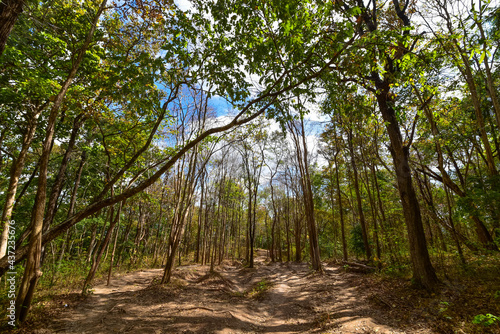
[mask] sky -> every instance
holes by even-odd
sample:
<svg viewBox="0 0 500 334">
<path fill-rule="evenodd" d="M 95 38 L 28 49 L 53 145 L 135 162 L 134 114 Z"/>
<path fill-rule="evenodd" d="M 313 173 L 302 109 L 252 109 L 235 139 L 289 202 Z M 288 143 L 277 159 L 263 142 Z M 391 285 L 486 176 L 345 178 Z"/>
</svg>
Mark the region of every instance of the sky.
<svg viewBox="0 0 500 334">
<path fill-rule="evenodd" d="M 318 106 L 308 106 L 309 112 L 304 118 L 306 127 L 306 138 L 308 149 L 312 157 L 316 157 L 318 156 L 317 152 L 319 148 L 319 143 L 318 136 L 322 131 L 323 127 L 322 123 L 328 121 L 328 117 L 320 113 Z M 209 105 L 214 108 L 218 119 L 217 123 L 222 124 L 229 121 L 228 113 L 232 110 L 232 106 L 223 98 L 219 96 L 215 96 L 210 99 Z M 190 0 L 173 0 L 180 10 L 186 11 L 193 8 Z M 275 120 L 270 120 L 268 127 L 269 132 L 280 130 L 279 124 Z M 322 165 L 327 163 L 320 157 L 318 157 L 318 163 Z M 249 78 L 250 81 L 257 82 L 259 81 L 254 78 Z M 289 134 L 288 139 L 291 143 L 291 138 Z"/>
<path fill-rule="evenodd" d="M 178 7 L 180 9 L 184 11 L 188 10 L 188 9 L 192 8 L 190 1 L 186 0 L 174 0 L 174 2 Z"/>
</svg>

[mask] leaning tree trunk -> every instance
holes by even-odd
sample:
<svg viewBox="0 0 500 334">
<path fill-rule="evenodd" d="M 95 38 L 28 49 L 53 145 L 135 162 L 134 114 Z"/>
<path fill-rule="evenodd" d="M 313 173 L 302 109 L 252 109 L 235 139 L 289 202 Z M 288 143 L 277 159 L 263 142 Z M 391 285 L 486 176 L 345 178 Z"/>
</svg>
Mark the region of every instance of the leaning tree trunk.
<svg viewBox="0 0 500 334">
<path fill-rule="evenodd" d="M 46 198 L 47 174 L 52 141 L 54 136 L 56 119 L 64 98 L 75 76 L 82 61 L 86 51 L 92 40 L 100 16 L 104 10 L 107 0 L 103 0 L 95 17 L 91 28 L 82 47 L 77 56 L 68 76 L 56 97 L 47 122 L 46 134 L 42 149 L 39 172 L 38 185 L 31 221 L 31 234 L 26 259 L 25 270 L 16 301 L 16 318 L 18 322 L 24 322 L 28 314 L 36 285 L 42 274 L 40 267 L 41 262 L 42 234 L 43 222 Z"/>
<path fill-rule="evenodd" d="M 70 203 L 67 215 L 68 218 L 72 216 L 73 214 L 76 201 L 77 193 L 79 186 L 83 169 L 86 159 L 86 153 L 87 152 L 83 151 L 82 156 L 76 176 L 75 184 L 74 184 L 70 201 Z M 71 245 L 69 242 L 72 234 L 70 229 L 66 230 L 66 235 L 60 250 L 60 255 L 58 260 L 57 271 L 60 267 L 62 260 L 63 260 L 66 247 L 66 245 L 70 244 L 69 251 L 70 253 L 71 249 Z"/>
<path fill-rule="evenodd" d="M 5 201 L 2 213 L 1 222 L 3 229 L 0 238 L 0 258 L 4 257 L 6 254 L 9 231 L 10 224 L 9 224 L 12 214 L 20 176 L 24 167 L 27 154 L 35 134 L 38 118 L 44 108 L 39 108 L 33 115 L 28 122 L 29 123 L 23 139 L 21 150 L 17 158 L 12 163 L 9 184 L 7 189 Z"/>
<path fill-rule="evenodd" d="M 57 208 L 57 202 L 61 193 L 63 184 L 65 179 L 66 172 L 70 159 L 70 155 L 73 151 L 80 128 L 86 118 L 83 114 L 80 114 L 75 117 L 71 134 L 67 149 L 66 150 L 60 165 L 59 170 L 54 183 L 52 187 L 50 196 L 44 221 L 43 232 L 46 232 L 53 221 L 56 214 Z"/>
<path fill-rule="evenodd" d="M 471 203 L 471 199 L 467 197 L 466 192 L 460 189 L 460 188 L 450 177 L 444 166 L 444 159 L 441 145 L 439 137 L 439 132 L 432 113 L 428 106 L 424 101 L 418 90 L 415 90 L 418 98 L 423 105 L 424 114 L 425 114 L 431 126 L 431 131 L 435 140 L 435 146 L 438 159 L 438 168 L 440 171 L 443 184 L 454 192 L 459 196 L 465 199 Z M 471 217 L 475 224 L 477 236 L 482 245 L 486 249 L 498 251 L 498 248 L 488 230 L 482 221 L 474 214 Z"/>
</svg>

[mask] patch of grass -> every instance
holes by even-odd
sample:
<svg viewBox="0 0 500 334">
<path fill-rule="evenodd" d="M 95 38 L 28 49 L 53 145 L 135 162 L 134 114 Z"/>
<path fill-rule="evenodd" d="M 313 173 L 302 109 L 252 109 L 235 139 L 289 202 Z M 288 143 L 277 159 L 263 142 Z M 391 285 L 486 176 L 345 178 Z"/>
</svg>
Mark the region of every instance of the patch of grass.
<svg viewBox="0 0 500 334">
<path fill-rule="evenodd" d="M 331 322 L 330 315 L 330 313 L 326 312 L 324 312 L 320 314 L 315 318 L 314 322 L 318 328 L 319 327 L 325 329 L 327 325 Z"/>
<path fill-rule="evenodd" d="M 252 298 L 259 299 L 263 298 L 264 295 L 266 291 L 267 291 L 272 288 L 273 283 L 270 281 L 264 278 L 255 285 L 251 290 L 246 293 L 246 296 Z"/>
</svg>

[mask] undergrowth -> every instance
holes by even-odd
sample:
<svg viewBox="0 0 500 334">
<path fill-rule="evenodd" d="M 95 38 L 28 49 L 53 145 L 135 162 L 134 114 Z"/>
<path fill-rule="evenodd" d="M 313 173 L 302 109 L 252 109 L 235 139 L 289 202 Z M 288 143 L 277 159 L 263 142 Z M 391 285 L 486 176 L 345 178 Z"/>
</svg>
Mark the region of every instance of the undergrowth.
<svg viewBox="0 0 500 334">
<path fill-rule="evenodd" d="M 90 269 L 90 263 L 78 260 L 62 260 L 60 264 L 46 263 L 42 268 L 43 275 L 40 279 L 35 292 L 30 313 L 22 328 L 29 328 L 31 324 L 43 322 L 47 315 L 59 307 L 84 298 L 81 294 L 84 281 Z M 12 275 L 4 275 L 0 280 L 0 331 L 13 329 L 7 322 L 7 308 L 11 300 L 9 297 L 9 286 L 6 278 L 12 278 Z M 128 272 L 152 267 L 153 263 L 153 258 L 144 258 L 132 265 L 126 263 L 119 266 L 114 266 L 112 272 L 112 278 L 124 274 Z M 87 294 L 92 294 L 94 285 L 105 282 L 107 279 L 109 268 L 109 259 L 106 259 L 101 265 L 95 275 L 92 285 L 86 287 Z M 17 265 L 13 272 L 18 273 L 15 275 L 16 289 L 17 293 L 24 269 L 21 265 Z"/>
</svg>

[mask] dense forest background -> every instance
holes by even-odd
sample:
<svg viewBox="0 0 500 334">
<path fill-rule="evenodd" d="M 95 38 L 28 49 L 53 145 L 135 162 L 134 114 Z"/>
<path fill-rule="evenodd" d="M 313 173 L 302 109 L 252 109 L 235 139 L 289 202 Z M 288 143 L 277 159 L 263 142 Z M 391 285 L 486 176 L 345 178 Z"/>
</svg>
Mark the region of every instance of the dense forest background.
<svg viewBox="0 0 500 334">
<path fill-rule="evenodd" d="M 500 236 L 500 129 L 499 70 L 500 11 L 498 2 L 449 0 L 401 1 L 244 1 L 230 0 L 177 3 L 167 0 L 117 1 L 67 0 L 11 2 L 3 1 L 0 10 L 0 191 L 1 214 L 0 263 L 2 298 L 8 300 L 10 273 L 15 272 L 17 321 L 24 321 L 39 290 L 56 286 L 79 286 L 83 294 L 91 292 L 95 276 L 110 278 L 114 270 L 165 266 L 162 283 L 168 283 L 175 266 L 194 262 L 216 266 L 225 259 L 240 260 L 252 268 L 255 248 L 267 249 L 271 261 L 310 261 L 312 270 L 322 271 L 322 260 L 344 261 L 345 266 L 365 265 L 382 273 L 410 278 L 415 286 L 434 291 L 449 276 L 476 275 L 482 267 L 498 275 Z"/>
</svg>

